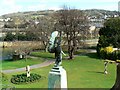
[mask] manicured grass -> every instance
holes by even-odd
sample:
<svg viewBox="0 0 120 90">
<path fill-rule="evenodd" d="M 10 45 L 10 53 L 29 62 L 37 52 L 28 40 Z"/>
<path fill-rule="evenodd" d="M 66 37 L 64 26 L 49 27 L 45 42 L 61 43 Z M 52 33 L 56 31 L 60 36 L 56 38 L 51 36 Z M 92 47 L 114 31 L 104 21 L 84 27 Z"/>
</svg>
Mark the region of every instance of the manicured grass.
<svg viewBox="0 0 120 90">
<path fill-rule="evenodd" d="M 67 73 L 68 88 L 111 88 L 113 85 L 115 81 L 116 71 L 116 65 L 114 64 L 109 64 L 108 67 L 108 75 L 106 75 L 103 73 L 104 69 L 104 62 L 100 60 L 96 57 L 96 54 L 87 54 L 83 56 L 78 56 L 76 57 L 72 60 L 63 60 L 63 62 L 62 64 L 65 69 Z M 25 73 L 25 71 L 23 72 L 14 73 L 8 74 L 7 75 L 9 79 L 7 82 L 3 82 L 3 84 L 9 84 L 15 86 L 17 88 L 47 88 L 48 86 L 48 75 L 50 70 L 53 66 L 54 65 L 50 65 L 50 66 L 42 68 L 31 70 L 32 73 L 36 73 L 41 75 L 42 77 L 40 81 L 35 83 L 27 84 L 17 85 L 10 83 L 10 79 L 12 75 L 20 74 L 21 73 Z"/>
<path fill-rule="evenodd" d="M 44 52 L 45 51 L 41 51 L 37 52 L 33 52 L 29 55 L 39 57 L 47 59 L 55 59 L 55 57 L 54 53 Z M 63 59 L 65 59 L 63 58 L 68 56 L 69 55 L 65 53 L 66 55 L 67 56 L 62 55 Z"/>
<path fill-rule="evenodd" d="M 88 51 L 84 49 L 79 49 L 81 50 L 77 50 L 77 51 L 73 53 L 76 55 L 80 54 L 84 54 L 88 52 Z"/>
<path fill-rule="evenodd" d="M 72 61 L 68 62 L 68 61 L 63 62 L 63 64 L 66 69 L 68 76 L 68 87 L 70 88 L 74 88 L 72 87 L 77 88 L 111 88 L 114 82 L 115 78 L 115 65 L 113 64 L 108 65 L 109 74 L 107 75 L 106 76 L 103 72 L 104 70 L 104 66 L 103 62 L 96 58 L 94 58 L 90 57 L 89 58 L 90 54 L 87 56 L 83 56 L 77 57 Z M 95 55 L 91 54 L 92 55 L 94 56 Z"/>
<path fill-rule="evenodd" d="M 30 65 L 39 64 L 43 62 L 44 61 L 46 61 L 40 58 L 29 58 L 26 60 L 27 59 L 15 60 L 16 61 L 10 60 L 6 60 L 2 61 L 1 65 L 2 63 L 2 68 L 1 66 L 2 70 L 9 69 L 13 69 L 25 67 L 25 66 Z"/>
<path fill-rule="evenodd" d="M 39 52 L 33 52 L 32 51 L 31 56 L 34 56 L 44 58 L 50 59 L 54 59 L 54 53 L 44 52 L 45 51 L 41 51 Z"/>
</svg>

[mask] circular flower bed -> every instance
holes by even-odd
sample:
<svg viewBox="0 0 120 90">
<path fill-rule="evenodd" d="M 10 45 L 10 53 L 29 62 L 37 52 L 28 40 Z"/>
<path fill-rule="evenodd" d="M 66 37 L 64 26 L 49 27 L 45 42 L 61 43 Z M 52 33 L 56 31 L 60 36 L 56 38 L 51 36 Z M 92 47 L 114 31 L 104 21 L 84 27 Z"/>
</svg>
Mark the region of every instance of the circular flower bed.
<svg viewBox="0 0 120 90">
<path fill-rule="evenodd" d="M 37 81 L 41 79 L 41 76 L 40 75 L 31 73 L 29 78 L 28 76 L 27 78 L 27 74 L 25 73 L 22 74 L 14 75 L 13 76 L 11 79 L 11 82 L 15 84 L 18 84 L 29 83 Z"/>
</svg>

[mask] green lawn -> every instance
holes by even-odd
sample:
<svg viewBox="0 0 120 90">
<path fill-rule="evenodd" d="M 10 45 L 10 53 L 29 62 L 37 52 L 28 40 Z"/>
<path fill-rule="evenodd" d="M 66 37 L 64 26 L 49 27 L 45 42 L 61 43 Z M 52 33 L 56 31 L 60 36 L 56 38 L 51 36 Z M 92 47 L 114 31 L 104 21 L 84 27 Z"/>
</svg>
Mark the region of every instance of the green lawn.
<svg viewBox="0 0 120 90">
<path fill-rule="evenodd" d="M 109 71 L 108 75 L 106 75 L 103 73 L 104 69 L 104 62 L 100 60 L 96 57 L 96 54 L 87 54 L 83 56 L 78 56 L 76 57 L 72 60 L 63 60 L 63 62 L 62 64 L 65 69 L 67 73 L 68 88 L 111 88 L 113 86 L 115 79 L 116 73 L 115 75 L 116 71 L 116 67 L 115 64 L 109 64 L 108 67 L 108 73 Z M 26 71 L 22 72 L 7 74 L 8 80 L 8 81 L 3 82 L 3 84 L 8 84 L 16 87 L 17 88 L 47 88 L 48 86 L 48 75 L 50 70 L 53 66 L 54 65 L 50 65 L 50 66 L 42 68 L 31 70 L 31 73 L 36 73 L 42 75 L 42 79 L 39 82 L 28 84 L 17 85 L 10 83 L 10 80 L 11 76 L 20 73 L 18 74 L 23 73 Z"/>
<path fill-rule="evenodd" d="M 4 70 L 7 69 L 14 69 L 24 67 L 27 65 L 31 65 L 43 63 L 41 62 L 45 61 L 46 57 L 49 61 L 49 59 L 54 59 L 54 54 L 52 54 L 47 52 L 41 51 L 43 52 L 33 52 L 32 51 L 31 56 L 35 56 L 37 58 L 29 58 L 26 60 L 27 59 L 16 60 L 12 61 L 14 60 L 5 60 L 0 63 L 0 67 L 1 65 L 0 69 Z M 40 59 L 43 58 L 45 59 Z"/>
<path fill-rule="evenodd" d="M 10 60 L 5 60 L 1 62 L 3 63 L 0 63 L 1 64 L 3 64 L 1 66 L 3 67 L 0 67 L 4 70 L 7 69 L 14 69 L 24 67 L 28 65 L 40 64 L 41 63 L 44 61 L 46 61 L 40 58 L 33 58 L 35 59 L 31 58 L 29 58 L 26 60 L 27 59 L 15 60 L 16 61 Z"/>
<path fill-rule="evenodd" d="M 44 58 L 50 59 L 54 59 L 54 53 L 44 52 L 45 51 L 42 51 L 38 52 L 33 52 L 29 55 L 34 56 Z"/>
<path fill-rule="evenodd" d="M 68 61 L 63 62 L 63 64 L 66 69 L 68 76 L 68 87 L 73 88 L 73 87 L 78 88 L 90 88 L 88 87 L 93 88 L 108 88 L 112 87 L 113 84 L 115 79 L 115 65 L 113 64 L 108 66 L 109 72 L 109 74 L 107 75 L 103 74 L 104 69 L 104 65 L 103 62 L 98 59 L 96 59 L 88 56 L 91 56 L 89 55 L 87 56 L 84 56 L 76 57 L 74 61 L 70 62 L 72 61 L 68 62 Z"/>
<path fill-rule="evenodd" d="M 51 60 L 49 59 L 55 59 L 55 57 L 54 53 L 44 52 L 45 51 L 42 51 L 38 52 L 32 52 L 30 55 L 32 56 L 39 57 L 47 59 Z M 63 59 L 66 57 L 68 57 L 68 54 L 65 55 L 67 56 L 62 55 Z"/>
</svg>

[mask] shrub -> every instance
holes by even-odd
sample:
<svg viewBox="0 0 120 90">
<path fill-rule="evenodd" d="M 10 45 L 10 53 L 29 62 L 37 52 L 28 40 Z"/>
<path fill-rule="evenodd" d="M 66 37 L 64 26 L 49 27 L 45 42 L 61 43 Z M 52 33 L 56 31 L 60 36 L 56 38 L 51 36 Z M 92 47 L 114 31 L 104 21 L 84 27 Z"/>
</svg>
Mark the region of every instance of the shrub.
<svg viewBox="0 0 120 90">
<path fill-rule="evenodd" d="M 15 84 L 18 84 L 29 83 L 37 81 L 41 79 L 41 76 L 37 74 L 32 73 L 31 75 L 30 73 L 30 78 L 29 76 L 28 78 L 26 73 L 22 73 L 24 74 L 13 75 L 12 79 L 11 77 L 11 82 Z"/>
<path fill-rule="evenodd" d="M 100 52 L 100 58 L 104 59 L 113 60 L 115 61 L 119 59 L 120 61 L 120 50 L 116 50 L 114 51 L 112 46 L 107 46 L 109 47 L 101 48 L 99 52 Z"/>
<path fill-rule="evenodd" d="M 116 50 L 114 51 L 113 52 L 111 56 L 111 60 L 112 60 L 116 61 L 118 58 L 118 54 Z"/>
<path fill-rule="evenodd" d="M 105 47 L 104 50 L 106 53 L 112 53 L 113 51 L 113 47 L 111 46 L 107 46 L 109 47 Z"/>
<path fill-rule="evenodd" d="M 120 50 L 116 50 L 117 58 L 118 59 L 120 60 Z"/>
<path fill-rule="evenodd" d="M 106 54 L 107 54 L 104 49 L 105 48 L 101 48 L 100 51 L 100 56 L 102 59 L 106 59 Z"/>
<path fill-rule="evenodd" d="M 100 51 L 101 47 L 98 43 L 96 49 L 98 57 L 100 57 Z"/>
</svg>

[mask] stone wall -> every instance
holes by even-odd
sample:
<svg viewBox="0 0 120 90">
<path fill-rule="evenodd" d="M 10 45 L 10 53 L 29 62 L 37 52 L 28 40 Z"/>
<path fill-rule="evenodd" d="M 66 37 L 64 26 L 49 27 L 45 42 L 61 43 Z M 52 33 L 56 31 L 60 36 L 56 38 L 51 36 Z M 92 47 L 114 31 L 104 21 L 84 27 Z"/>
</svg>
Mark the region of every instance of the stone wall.
<svg viewBox="0 0 120 90">
<path fill-rule="evenodd" d="M 20 41 L 8 42 L 4 41 L 6 42 L 0 42 L 0 46 L 1 48 L 4 47 L 19 48 L 23 48 L 22 49 L 28 48 L 32 49 L 32 48 L 36 49 L 39 48 L 43 48 L 43 46 L 42 42 L 38 41 Z"/>
</svg>

